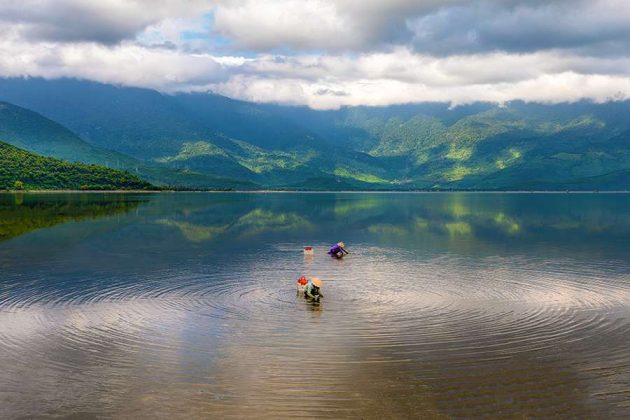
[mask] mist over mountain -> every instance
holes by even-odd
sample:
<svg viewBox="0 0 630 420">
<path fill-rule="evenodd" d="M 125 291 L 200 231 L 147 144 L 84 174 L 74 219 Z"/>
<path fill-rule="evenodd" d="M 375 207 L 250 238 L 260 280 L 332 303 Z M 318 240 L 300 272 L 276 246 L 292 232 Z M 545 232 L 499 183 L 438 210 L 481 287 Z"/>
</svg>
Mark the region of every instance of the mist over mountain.
<svg viewBox="0 0 630 420">
<path fill-rule="evenodd" d="M 630 101 L 621 101 L 598 104 L 587 101 L 550 105 L 514 101 L 501 106 L 485 102 L 453 107 L 445 103 L 426 103 L 380 107 L 343 107 L 338 110 L 318 111 L 303 107 L 250 103 L 212 94 L 182 94 L 168 95 L 147 89 L 121 87 L 71 79 L 50 80 L 13 78 L 0 80 L 0 99 L 40 114 L 42 121 L 35 130 L 28 120 L 38 115 L 24 111 L 21 117 L 10 118 L 6 103 L 0 111 L 0 139 L 31 151 L 71 160 L 137 168 L 139 174 L 161 183 L 195 188 L 212 187 L 340 189 L 626 189 L 630 184 Z"/>
</svg>

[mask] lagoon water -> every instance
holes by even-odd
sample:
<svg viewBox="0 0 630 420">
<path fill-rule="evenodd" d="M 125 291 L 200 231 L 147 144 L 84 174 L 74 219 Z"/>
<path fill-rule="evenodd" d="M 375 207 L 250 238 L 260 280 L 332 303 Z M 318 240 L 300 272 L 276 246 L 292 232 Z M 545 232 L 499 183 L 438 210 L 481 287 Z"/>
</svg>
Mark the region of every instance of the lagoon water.
<svg viewBox="0 0 630 420">
<path fill-rule="evenodd" d="M 294 194 L 288 193 L 166 193 L 158 194 L 0 194 L 0 417 L 212 418 L 353 417 L 359 418 L 550 417 L 630 417 L 630 194 L 348 193 Z M 324 279 L 324 301 L 317 307 L 296 296 L 295 279 L 301 275 L 316 275 Z M 343 239 L 352 254 L 339 262 L 326 256 L 326 246 Z M 301 250 L 306 244 L 316 248 L 313 258 L 305 257 Z"/>
</svg>

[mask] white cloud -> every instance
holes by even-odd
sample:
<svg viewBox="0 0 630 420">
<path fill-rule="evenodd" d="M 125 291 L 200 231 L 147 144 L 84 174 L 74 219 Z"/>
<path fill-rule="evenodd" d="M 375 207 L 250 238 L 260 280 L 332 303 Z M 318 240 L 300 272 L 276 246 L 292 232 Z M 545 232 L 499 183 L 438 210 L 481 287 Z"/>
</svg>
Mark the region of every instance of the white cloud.
<svg viewBox="0 0 630 420">
<path fill-rule="evenodd" d="M 204 11 L 210 10 L 214 2 L 209 0 L 19 0 L 0 0 L 0 23 L 14 26 L 24 38 L 39 41 L 43 40 L 48 41 L 73 42 L 93 41 L 108 44 L 114 44 L 123 40 L 134 38 L 136 34 L 150 25 L 171 17 L 193 17 Z"/>
<path fill-rule="evenodd" d="M 528 101 L 549 103 L 572 102 L 584 99 L 591 99 L 597 102 L 630 99 L 630 78 L 626 77 L 599 75 L 582 75 L 570 72 L 551 75 L 545 75 L 513 83 L 458 85 L 443 87 L 409 83 L 388 79 L 362 79 L 334 84 L 326 83 L 307 83 L 298 79 L 264 79 L 254 76 L 249 77 L 239 76 L 230 78 L 227 82 L 216 84 L 212 89 L 225 95 L 253 101 L 269 101 L 288 104 L 304 104 L 317 109 L 333 109 L 342 106 L 364 105 L 375 106 L 433 101 L 448 102 L 457 105 L 482 101 L 502 103 L 517 99 Z M 342 91 L 343 95 L 335 94 Z"/>
<path fill-rule="evenodd" d="M 214 29 L 222 35 L 232 38 L 240 45 L 247 48 L 264 49 L 283 47 L 311 48 L 315 49 L 327 45 L 341 43 L 345 45 L 356 45 L 361 35 L 354 30 L 352 22 L 339 14 L 337 7 L 333 2 L 321 0 L 281 0 L 260 2 L 255 0 L 249 0 L 240 2 L 228 2 L 218 6 L 215 12 L 215 22 Z"/>
<path fill-rule="evenodd" d="M 469 53 L 498 50 L 527 52 L 552 49 L 579 49 L 598 54 L 604 52 L 608 55 L 629 53 L 627 40 L 630 36 L 630 10 L 627 0 L 558 0 L 545 2 L 537 1 L 512 1 L 486 0 L 469 3 L 456 7 L 442 9 L 435 13 L 410 17 L 405 24 L 413 34 L 411 42 L 417 50 L 435 54 Z"/>
<path fill-rule="evenodd" d="M 419 51 L 432 54 L 469 53 L 500 50 L 528 52 L 546 49 L 569 48 L 588 48 L 599 53 L 604 47 L 609 55 L 617 50 L 628 51 L 627 41 L 630 36 L 630 10 L 627 0 L 426 0 L 267 0 L 227 0 L 217 2 L 214 11 L 216 32 L 231 39 L 236 47 L 264 51 L 282 48 L 335 52 L 346 51 L 376 51 L 394 45 L 412 45 Z"/>
<path fill-rule="evenodd" d="M 188 89 L 192 87 L 217 82 L 228 77 L 226 71 L 225 58 L 217 59 L 209 55 L 184 54 L 175 50 L 154 48 L 150 49 L 131 43 L 124 43 L 111 47 L 93 43 L 58 44 L 52 43 L 25 43 L 5 32 L 0 38 L 0 74 L 5 77 L 16 77 L 29 76 L 49 78 L 76 77 L 107 83 L 154 88 L 159 90 Z"/>
<path fill-rule="evenodd" d="M 249 49 L 262 50 L 285 48 L 340 51 L 338 50 L 363 50 L 389 43 L 395 39 L 401 29 L 408 32 L 404 24 L 407 16 L 427 13 L 449 5 L 463 2 L 463 0 L 373 0 L 369 1 L 351 0 L 267 0 L 263 2 L 256 0 L 231 0 L 217 2 L 214 14 L 216 32 L 233 40 L 237 46 Z"/>
<path fill-rule="evenodd" d="M 569 55 L 559 52 L 544 52 L 528 54 L 494 53 L 445 57 L 435 57 L 413 53 L 405 48 L 388 53 L 368 53 L 357 56 L 312 56 L 278 57 L 269 55 L 246 61 L 231 71 L 233 75 L 230 79 L 214 86 L 213 90 L 231 96 L 254 101 L 270 101 L 286 103 L 304 103 L 317 108 L 327 108 L 345 105 L 376 105 L 428 101 L 444 101 L 458 103 L 481 101 L 505 102 L 514 99 L 559 102 L 589 98 L 599 100 L 630 98 L 630 58 L 614 58 L 606 59 Z"/>
<path fill-rule="evenodd" d="M 589 98 L 599 101 L 630 98 L 630 55 L 617 46 L 630 30 L 630 9 L 620 0 L 571 1 L 513 0 L 446 1 L 378 0 L 229 0 L 148 1 L 136 0 L 26 0 L 20 3 L 0 0 L 0 76 L 78 77 L 102 82 L 153 88 L 166 92 L 210 90 L 240 99 L 310 105 L 317 108 L 333 108 L 345 105 L 376 105 L 428 101 L 464 102 L 523 100 L 557 102 Z M 511 30 L 519 36 L 509 41 L 504 33 Z M 550 23 L 555 19 L 560 19 L 554 28 Z"/>
</svg>

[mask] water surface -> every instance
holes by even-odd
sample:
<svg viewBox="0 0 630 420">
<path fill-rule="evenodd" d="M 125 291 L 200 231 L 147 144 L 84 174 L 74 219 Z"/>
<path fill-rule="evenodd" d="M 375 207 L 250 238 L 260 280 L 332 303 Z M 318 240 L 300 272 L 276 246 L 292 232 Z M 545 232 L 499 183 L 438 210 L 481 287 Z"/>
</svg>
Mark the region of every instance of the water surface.
<svg viewBox="0 0 630 420">
<path fill-rule="evenodd" d="M 145 418 L 238 417 L 421 417 L 629 417 L 630 407 L 630 194 L 395 194 L 379 193 L 313 194 L 167 193 L 163 194 L 86 194 L 0 195 L 0 417 L 138 417 Z M 324 279 L 324 301 L 316 307 L 296 296 L 294 280 L 301 275 L 316 275 Z M 340 262 L 325 255 L 327 245 L 343 239 L 352 254 Z M 313 258 L 302 256 L 303 245 L 315 246 Z"/>
</svg>

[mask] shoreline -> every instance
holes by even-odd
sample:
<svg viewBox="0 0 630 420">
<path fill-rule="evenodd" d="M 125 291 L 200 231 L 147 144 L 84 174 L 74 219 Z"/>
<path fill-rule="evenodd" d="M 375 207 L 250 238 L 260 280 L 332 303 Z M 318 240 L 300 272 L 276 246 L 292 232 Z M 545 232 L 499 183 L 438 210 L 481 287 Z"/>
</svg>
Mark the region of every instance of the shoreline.
<svg viewBox="0 0 630 420">
<path fill-rule="evenodd" d="M 630 190 L 276 190 L 272 189 L 250 190 L 169 190 L 164 190 L 0 190 L 0 194 L 150 194 L 173 193 L 237 193 L 241 194 L 245 193 L 256 194 L 283 193 L 289 194 L 293 193 L 308 194 L 337 193 L 368 193 L 391 194 L 417 194 L 450 193 L 472 193 L 495 194 L 629 194 Z"/>
<path fill-rule="evenodd" d="M 17 194 L 19 193 L 30 194 L 34 193 L 39 194 L 73 193 L 87 194 L 110 193 L 122 194 L 133 193 L 141 193 L 145 194 L 156 193 L 164 192 L 165 191 L 142 190 L 0 190 L 0 194 Z"/>
</svg>

